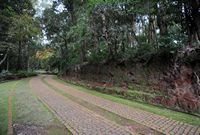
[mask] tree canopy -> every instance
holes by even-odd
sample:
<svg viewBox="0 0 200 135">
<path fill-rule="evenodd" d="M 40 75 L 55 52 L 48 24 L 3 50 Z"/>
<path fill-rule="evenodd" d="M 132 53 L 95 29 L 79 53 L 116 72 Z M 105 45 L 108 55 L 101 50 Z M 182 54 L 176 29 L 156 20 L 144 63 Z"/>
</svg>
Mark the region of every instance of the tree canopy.
<svg viewBox="0 0 200 135">
<path fill-rule="evenodd" d="M 22 1 L 12 0 L 13 1 L 2 0 L 0 6 L 1 13 L 0 14 L 0 44 L 2 56 L 0 57 L 2 61 L 1 66 L 3 63 L 5 69 L 6 65 L 5 59 L 6 61 L 15 61 L 11 63 L 11 68 L 19 70 L 25 69 L 29 67 L 30 59 L 36 58 L 36 50 L 46 49 L 50 48 L 54 50 L 54 58 L 49 64 L 59 69 L 61 73 L 65 73 L 69 69 L 76 65 L 87 63 L 98 63 L 126 61 L 139 61 L 148 62 L 148 60 L 156 54 L 165 53 L 169 55 L 173 55 L 182 48 L 190 48 L 199 45 L 200 35 L 200 17 L 199 8 L 200 2 L 193 0 L 157 0 L 153 1 L 139 0 L 54 0 L 52 6 L 48 8 L 46 8 L 42 16 L 38 17 L 35 16 L 36 11 L 33 4 L 38 2 L 27 0 Z M 42 33 L 47 43 L 48 44 L 42 45 L 44 38 L 41 38 Z"/>
<path fill-rule="evenodd" d="M 11 0 L 13 1 L 2 1 L 0 8 L 0 46 L 2 54 L 3 55 L 7 56 L 7 58 L 3 59 L 4 61 L 7 59 L 7 63 L 2 61 L 0 70 L 1 69 L 14 70 L 25 70 L 29 68 L 30 58 L 33 53 L 35 53 L 33 48 L 36 44 L 36 41 L 40 34 L 41 30 L 40 25 L 36 18 L 34 18 L 35 11 L 33 7 L 32 2 L 29 0 L 20 1 L 16 0 Z"/>
</svg>

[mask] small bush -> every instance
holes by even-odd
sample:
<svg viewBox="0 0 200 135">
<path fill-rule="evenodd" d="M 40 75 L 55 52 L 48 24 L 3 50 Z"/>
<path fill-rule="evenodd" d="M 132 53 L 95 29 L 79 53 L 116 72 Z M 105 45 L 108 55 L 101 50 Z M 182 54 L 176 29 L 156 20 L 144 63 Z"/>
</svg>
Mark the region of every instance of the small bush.
<svg viewBox="0 0 200 135">
<path fill-rule="evenodd" d="M 10 80 L 14 80 L 24 78 L 35 76 L 37 76 L 37 73 L 33 72 L 20 71 L 15 73 L 13 73 L 6 71 L 7 72 L 2 71 L 4 72 L 0 73 L 0 81 Z"/>
</svg>

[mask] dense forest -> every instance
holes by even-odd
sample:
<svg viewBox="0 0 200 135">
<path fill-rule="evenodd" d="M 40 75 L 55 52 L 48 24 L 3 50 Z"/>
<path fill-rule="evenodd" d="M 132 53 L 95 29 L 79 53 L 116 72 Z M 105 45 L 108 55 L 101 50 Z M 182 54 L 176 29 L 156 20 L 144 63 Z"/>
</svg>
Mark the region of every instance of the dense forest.
<svg viewBox="0 0 200 135">
<path fill-rule="evenodd" d="M 0 72 L 29 71 L 40 69 L 44 69 L 48 71 L 56 72 L 64 78 L 75 81 L 80 84 L 84 84 L 103 92 L 108 93 L 114 93 L 124 98 L 141 102 L 147 102 L 151 104 L 164 106 L 181 111 L 199 114 L 200 110 L 200 56 L 200 0 L 90 0 L 53 0 L 52 5 L 47 7 L 43 12 L 39 14 L 35 12 L 36 1 L 26 0 L 0 0 Z M 130 93 L 130 89 L 134 89 Z"/>
</svg>

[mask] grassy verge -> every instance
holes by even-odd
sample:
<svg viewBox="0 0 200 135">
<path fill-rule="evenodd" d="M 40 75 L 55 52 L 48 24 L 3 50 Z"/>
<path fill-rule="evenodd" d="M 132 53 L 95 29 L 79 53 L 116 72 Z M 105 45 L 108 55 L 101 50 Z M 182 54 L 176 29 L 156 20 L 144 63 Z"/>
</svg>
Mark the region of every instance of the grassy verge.
<svg viewBox="0 0 200 135">
<path fill-rule="evenodd" d="M 65 135 L 66 133 L 66 131 L 70 134 L 63 125 L 51 112 L 38 98 L 30 87 L 29 84 L 29 80 L 31 79 L 23 79 L 16 88 L 15 93 L 15 97 L 14 101 L 16 113 L 14 120 L 14 123 L 20 123 L 24 124 L 33 125 L 44 127 L 48 134 L 53 135 Z"/>
<path fill-rule="evenodd" d="M 101 97 L 105 99 L 111 100 L 111 101 L 119 103 L 133 107 L 147 111 L 158 115 L 164 116 L 171 119 L 186 123 L 194 125 L 200 126 L 200 118 L 195 116 L 184 113 L 174 111 L 161 107 L 159 107 L 143 103 L 141 103 L 124 99 L 110 95 L 104 94 L 91 89 L 83 88 L 85 87 L 75 85 L 70 83 L 67 83 L 63 80 L 58 79 L 60 78 L 54 77 L 55 80 L 68 85 L 75 88 L 76 89 L 89 93 L 96 96 Z"/>
<path fill-rule="evenodd" d="M 0 134 L 3 135 L 7 134 L 8 120 L 8 98 L 10 94 L 15 88 L 17 84 L 17 81 L 11 81 L 13 82 L 4 83 L 0 84 Z M 15 117 L 14 114 L 13 117 Z"/>
<path fill-rule="evenodd" d="M 7 134 L 8 122 L 8 98 L 10 94 L 14 91 L 14 94 L 12 100 L 12 112 L 13 124 L 18 124 L 27 125 L 31 126 L 31 125 L 40 127 L 44 127 L 44 130 L 48 132 L 49 135 L 65 135 L 67 131 L 66 129 L 61 122 L 57 120 L 57 119 L 48 109 L 48 108 L 43 105 L 34 94 L 30 88 L 29 85 L 29 80 L 31 79 L 21 79 L 23 80 L 16 81 L 12 81 L 0 84 L 0 135 L 5 135 Z M 68 133 L 70 135 L 71 135 L 69 131 Z"/>
</svg>

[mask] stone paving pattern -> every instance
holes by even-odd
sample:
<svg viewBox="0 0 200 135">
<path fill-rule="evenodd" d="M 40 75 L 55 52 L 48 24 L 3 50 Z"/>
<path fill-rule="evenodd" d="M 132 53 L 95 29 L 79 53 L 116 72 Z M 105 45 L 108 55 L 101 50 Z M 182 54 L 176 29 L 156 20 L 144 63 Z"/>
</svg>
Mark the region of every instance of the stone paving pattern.
<svg viewBox="0 0 200 135">
<path fill-rule="evenodd" d="M 73 102 L 50 88 L 42 82 L 40 77 L 35 77 L 37 78 L 33 78 L 30 82 L 31 87 L 33 90 L 42 101 L 60 118 L 64 124 L 74 135 L 78 134 L 79 135 L 130 135 L 131 133 L 124 127 L 118 125 L 106 119 L 101 116 L 97 115 L 91 111 L 74 102 Z"/>
<path fill-rule="evenodd" d="M 191 125 L 167 118 L 163 116 L 161 116 L 148 112 L 138 109 L 121 104 L 113 102 L 109 100 L 104 99 L 76 89 L 61 83 L 53 79 L 52 80 L 52 76 L 47 76 L 44 78 L 46 82 L 59 89 L 75 97 L 102 108 L 119 115 L 125 118 L 130 119 L 144 125 L 162 133 L 166 134 L 177 135 L 200 135 L 200 127 Z"/>
</svg>

